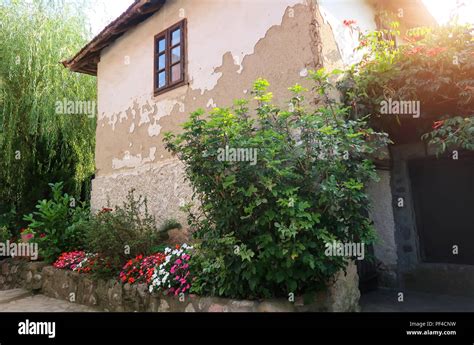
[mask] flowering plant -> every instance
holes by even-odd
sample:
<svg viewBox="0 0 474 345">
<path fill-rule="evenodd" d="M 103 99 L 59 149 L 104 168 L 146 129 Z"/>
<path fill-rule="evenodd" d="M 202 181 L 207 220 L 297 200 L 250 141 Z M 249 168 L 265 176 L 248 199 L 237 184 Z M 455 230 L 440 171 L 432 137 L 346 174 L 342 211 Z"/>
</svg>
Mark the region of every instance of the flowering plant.
<svg viewBox="0 0 474 345">
<path fill-rule="evenodd" d="M 151 281 L 155 266 L 159 265 L 164 262 L 165 258 L 165 254 L 161 253 L 158 253 L 145 257 L 141 254 L 136 256 L 134 259 L 130 259 L 123 267 L 120 273 L 119 278 L 122 283 L 148 283 Z"/>
<path fill-rule="evenodd" d="M 151 292 L 163 290 L 167 290 L 171 294 L 177 295 L 188 291 L 191 287 L 191 281 L 189 265 L 189 261 L 191 257 L 190 252 L 193 248 L 184 243 L 182 246 L 177 245 L 174 249 L 166 248 L 164 252 L 165 256 L 164 260 L 161 264 L 154 268 L 150 285 L 149 286 L 149 291 Z"/>
<path fill-rule="evenodd" d="M 472 140 L 465 145 L 464 134 L 470 135 L 472 119 L 463 120 L 472 116 L 474 105 L 474 92 L 473 81 L 474 65 L 471 60 L 474 55 L 474 28 L 472 24 L 461 25 L 455 22 L 439 27 L 422 27 L 409 29 L 405 32 L 401 32 L 400 25 L 389 16 L 381 23 L 381 30 L 365 33 L 359 32 L 360 45 L 358 49 L 365 52 L 362 60 L 348 71 L 344 80 L 339 83 L 340 89 L 344 95 L 346 105 L 351 106 L 351 115 L 356 118 L 370 116 L 370 124 L 374 129 L 387 131 L 395 143 L 405 143 L 418 141 L 425 132 L 424 139 L 431 139 L 430 144 L 441 144 L 441 152 L 446 137 L 454 137 L 454 144 L 467 149 L 472 149 Z M 381 103 L 390 100 L 402 101 L 406 104 L 416 103 L 419 111 L 415 121 L 410 112 L 396 111 L 388 116 L 382 110 Z M 442 121 L 455 117 L 460 118 L 454 121 L 456 126 L 444 125 Z M 459 125 L 467 130 L 459 129 Z"/>
<path fill-rule="evenodd" d="M 75 251 L 71 252 L 68 252 L 62 253 L 58 259 L 53 263 L 54 268 L 67 269 L 76 270 L 77 266 L 81 263 L 86 259 L 86 253 L 83 251 Z"/>
<path fill-rule="evenodd" d="M 30 228 L 24 228 L 20 230 L 20 233 L 22 242 L 27 242 L 33 239 L 34 238 L 36 233 Z"/>
<path fill-rule="evenodd" d="M 94 268 L 101 260 L 98 254 L 92 253 L 86 253 L 84 257 L 77 265 L 73 270 L 78 272 L 81 273 L 88 273 L 92 272 Z"/>
<path fill-rule="evenodd" d="M 53 264 L 54 267 L 62 269 L 69 269 L 81 273 L 87 273 L 92 272 L 98 263 L 104 264 L 104 260 L 100 258 L 97 254 L 91 253 L 87 253 L 83 251 L 74 251 L 70 252 L 63 252 L 60 256 Z"/>
</svg>

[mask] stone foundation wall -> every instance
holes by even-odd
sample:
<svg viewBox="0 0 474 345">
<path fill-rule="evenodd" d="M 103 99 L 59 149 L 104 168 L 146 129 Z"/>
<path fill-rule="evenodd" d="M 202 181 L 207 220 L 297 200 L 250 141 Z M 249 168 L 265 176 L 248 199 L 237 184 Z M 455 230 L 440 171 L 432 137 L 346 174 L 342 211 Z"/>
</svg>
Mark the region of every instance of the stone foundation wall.
<svg viewBox="0 0 474 345">
<path fill-rule="evenodd" d="M 340 272 L 326 291 L 317 294 L 311 303 L 304 303 L 303 297 L 296 297 L 294 303 L 284 299 L 275 299 L 259 301 L 225 299 L 213 297 L 202 297 L 194 295 L 187 295 L 182 298 L 149 293 L 146 286 L 142 284 L 135 285 L 123 284 L 114 280 L 92 280 L 88 275 L 66 270 L 57 269 L 39 262 L 30 262 L 8 259 L 1 262 L 0 290 L 16 288 L 24 288 L 38 292 L 51 297 L 98 308 L 105 311 L 124 312 L 261 312 L 290 312 L 325 311 L 334 312 L 359 311 L 359 304 L 360 293 L 358 287 L 358 278 L 356 266 L 352 263 L 347 269 L 347 274 Z"/>
<path fill-rule="evenodd" d="M 103 207 L 109 207 L 122 206 L 129 191 L 134 188 L 136 197 L 140 195 L 147 198 L 147 205 L 150 212 L 156 217 L 157 225 L 161 225 L 167 220 L 174 219 L 181 223 L 185 228 L 187 224 L 187 213 L 182 211 L 180 208 L 187 203 L 192 202 L 191 196 L 192 192 L 191 186 L 185 180 L 183 163 L 176 159 L 171 159 L 167 161 L 141 168 L 134 172 L 121 173 L 107 176 L 96 177 L 92 182 L 91 206 L 94 211 L 98 211 Z"/>
<path fill-rule="evenodd" d="M 0 290 L 5 290 L 22 287 L 31 290 L 40 290 L 42 286 L 42 271 L 46 264 L 42 262 L 31 262 L 19 259 L 15 260 L 11 259 L 6 259 L 1 261 L 0 262 Z"/>
<path fill-rule="evenodd" d="M 374 246 L 374 250 L 377 261 L 377 269 L 379 276 L 378 282 L 380 286 L 393 288 L 397 286 L 397 248 L 395 238 L 395 224 L 393 212 L 393 198 L 390 184 L 391 178 L 391 173 L 387 170 L 377 170 L 380 181 L 370 183 L 367 191 L 371 201 L 370 217 L 374 224 L 377 234 L 377 240 Z"/>
</svg>

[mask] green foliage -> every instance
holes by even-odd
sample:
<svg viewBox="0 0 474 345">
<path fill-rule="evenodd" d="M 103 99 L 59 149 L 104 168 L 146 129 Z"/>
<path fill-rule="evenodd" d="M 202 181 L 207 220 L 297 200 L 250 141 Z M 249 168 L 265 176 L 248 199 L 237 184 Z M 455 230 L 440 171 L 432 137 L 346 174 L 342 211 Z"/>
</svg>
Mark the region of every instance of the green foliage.
<svg viewBox="0 0 474 345">
<path fill-rule="evenodd" d="M 182 227 L 182 225 L 175 219 L 167 219 L 159 228 L 158 232 L 165 232 L 174 229 L 181 229 Z"/>
<path fill-rule="evenodd" d="M 429 144 L 433 145 L 436 149 L 438 154 L 445 152 L 449 148 L 459 148 L 467 150 L 474 150 L 474 117 L 463 118 L 461 117 L 455 117 L 436 122 L 433 131 L 425 134 L 421 137 L 425 140 L 428 140 Z"/>
<path fill-rule="evenodd" d="M 413 125 L 400 115 L 381 115 L 381 102 L 388 99 L 420 102 L 421 118 L 416 123 L 416 130 L 418 137 L 430 130 L 434 121 L 457 116 L 463 117 L 472 116 L 474 108 L 474 60 L 473 25 L 459 25 L 455 23 L 434 28 L 415 28 L 410 30 L 402 37 L 403 45 L 395 44 L 395 36 L 399 36 L 398 23 L 392 22 L 385 29 L 364 34 L 360 33 L 360 47 L 365 53 L 361 62 L 353 66 L 348 72 L 344 81 L 338 85 L 345 96 L 345 103 L 351 107 L 352 116 L 356 118 L 370 116 L 370 123 L 374 128 L 387 131 L 391 134 L 398 132 L 403 133 L 406 127 L 400 131 L 400 127 Z"/>
<path fill-rule="evenodd" d="M 3 242 L 7 242 L 6 241 L 11 239 L 12 235 L 9 229 L 5 226 L 1 226 L 0 229 L 0 242 L 5 243 Z"/>
<path fill-rule="evenodd" d="M 54 262 L 62 252 L 83 249 L 84 245 L 84 228 L 81 226 L 88 220 L 89 214 L 89 209 L 85 204 L 76 200 L 71 196 L 63 192 L 63 182 L 51 184 L 52 198 L 48 200 L 40 200 L 36 206 L 37 211 L 25 216 L 23 219 L 29 223 L 29 227 L 37 234 L 36 238 L 39 242 L 41 256 L 48 262 Z"/>
<path fill-rule="evenodd" d="M 368 128 L 364 120 L 349 120 L 347 110 L 328 96 L 332 87 L 328 80 L 332 75 L 321 70 L 310 73 L 315 85 L 312 95 L 320 105 L 309 107 L 303 94 L 308 91 L 298 84 L 289 89 L 293 92 L 289 111 L 272 105 L 272 92 L 267 92 L 268 82 L 262 79 L 255 81 L 253 93 L 257 106 L 254 114 L 250 114 L 248 100 L 236 100 L 232 108 L 215 108 L 206 118 L 202 109 L 192 113 L 181 134 L 165 134 L 166 147 L 184 161 L 186 173 L 201 207 L 197 214 L 190 214 L 189 221 L 198 242 L 193 259 L 194 293 L 248 298 L 287 296 L 289 292 L 302 293 L 324 287 L 327 281 L 339 270 L 345 268 L 348 258 L 325 256 L 325 244 L 334 240 L 371 243 L 374 235 L 367 213 L 369 201 L 364 189 L 368 181 L 376 178 L 374 165 L 366 158 L 380 146 L 386 144 L 386 136 Z M 232 148 L 255 149 L 257 153 L 255 162 L 220 159 L 225 146 Z"/>
<path fill-rule="evenodd" d="M 49 189 L 48 185 L 49 181 L 64 181 L 64 189 L 76 196 L 88 197 L 91 177 L 94 173 L 95 119 L 82 114 L 73 114 L 65 115 L 56 113 L 56 102 L 65 100 L 76 101 L 94 101 L 96 97 L 96 85 L 93 77 L 70 72 L 61 65 L 60 61 L 70 57 L 87 42 L 89 34 L 87 30 L 81 1 L 77 2 L 77 8 L 71 2 L 59 0 L 48 0 L 22 1 L 2 1 L 0 8 L 0 182 L 0 214 L 8 213 L 1 218 L 13 228 L 19 229 L 22 224 L 21 216 L 34 210 L 35 201 L 47 197 Z M 9 217 L 11 209 L 17 216 Z"/>
<path fill-rule="evenodd" d="M 141 196 L 136 197 L 133 188 L 128 194 L 122 206 L 116 206 L 114 211 L 109 208 L 105 208 L 96 215 L 91 217 L 88 227 L 86 239 L 87 239 L 87 251 L 94 253 L 98 253 L 106 265 L 100 265 L 94 269 L 97 275 L 109 277 L 116 276 L 125 262 L 139 254 L 148 255 L 153 254 L 153 249 L 157 246 L 163 243 L 166 238 L 166 233 L 157 231 L 155 219 L 148 211 L 147 200 Z"/>
</svg>

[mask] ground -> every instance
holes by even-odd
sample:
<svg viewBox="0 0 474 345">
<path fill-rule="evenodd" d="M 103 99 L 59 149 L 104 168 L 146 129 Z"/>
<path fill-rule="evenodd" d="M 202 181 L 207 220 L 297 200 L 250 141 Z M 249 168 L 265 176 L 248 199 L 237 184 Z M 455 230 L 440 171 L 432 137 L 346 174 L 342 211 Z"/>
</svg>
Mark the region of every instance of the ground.
<svg viewBox="0 0 474 345">
<path fill-rule="evenodd" d="M 399 291 L 380 289 L 363 294 L 360 301 L 362 312 L 470 312 L 474 311 L 474 298 L 470 297 L 454 296 L 439 294 L 426 293 L 411 291 L 405 291 L 403 297 L 403 302 L 398 302 L 398 295 Z"/>
<path fill-rule="evenodd" d="M 62 300 L 52 298 L 39 294 L 35 295 L 28 291 L 23 289 L 11 289 L 13 290 L 0 291 L 0 312 L 86 312 L 99 311 L 93 308 L 78 304 L 72 303 Z"/>
<path fill-rule="evenodd" d="M 398 302 L 398 291 L 381 289 L 364 294 L 361 299 L 361 306 L 362 312 L 463 312 L 474 311 L 474 299 L 465 297 L 423 293 L 417 292 L 405 292 L 404 297 L 404 302 Z M 0 291 L 0 312 L 93 312 L 98 310 L 90 307 L 52 298 L 39 294 L 35 294 L 23 289 L 11 289 L 13 290 Z"/>
</svg>

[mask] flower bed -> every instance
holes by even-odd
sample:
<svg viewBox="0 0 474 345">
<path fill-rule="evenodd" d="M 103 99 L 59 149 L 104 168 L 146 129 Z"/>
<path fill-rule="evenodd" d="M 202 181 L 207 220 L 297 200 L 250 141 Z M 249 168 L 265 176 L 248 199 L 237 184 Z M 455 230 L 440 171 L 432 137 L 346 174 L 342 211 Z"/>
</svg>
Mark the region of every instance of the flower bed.
<svg viewBox="0 0 474 345">
<path fill-rule="evenodd" d="M 95 280 L 89 275 L 66 269 L 58 269 L 52 266 L 47 266 L 43 263 L 8 259 L 0 262 L 0 290 L 15 288 L 19 287 L 37 291 L 47 296 L 95 307 L 102 310 L 121 312 L 125 311 L 156 312 L 250 312 L 254 311 L 263 312 L 274 312 L 283 311 L 287 312 L 324 311 L 358 311 L 359 292 L 356 266 L 352 262 L 347 268 L 347 275 L 340 271 L 326 291 L 317 294 L 310 300 L 304 301 L 302 297 L 295 296 L 294 300 L 282 299 L 251 300 L 241 300 L 199 296 L 192 294 L 188 294 L 179 296 L 167 295 L 163 292 L 148 292 L 146 284 L 140 283 L 136 284 L 122 283 L 116 280 Z"/>
<path fill-rule="evenodd" d="M 176 245 L 174 249 L 167 247 L 163 252 L 159 252 L 149 256 L 138 255 L 134 258 L 127 261 L 119 275 L 118 279 L 121 283 L 134 285 L 139 284 L 146 284 L 148 292 L 163 292 L 166 294 L 180 295 L 189 292 L 191 288 L 190 262 L 192 247 L 185 244 L 181 245 Z M 53 265 L 55 268 L 71 270 L 80 273 L 88 273 L 93 272 L 95 264 L 101 259 L 99 255 L 95 254 L 87 253 L 83 251 L 75 251 L 71 252 L 62 253 Z"/>
</svg>

